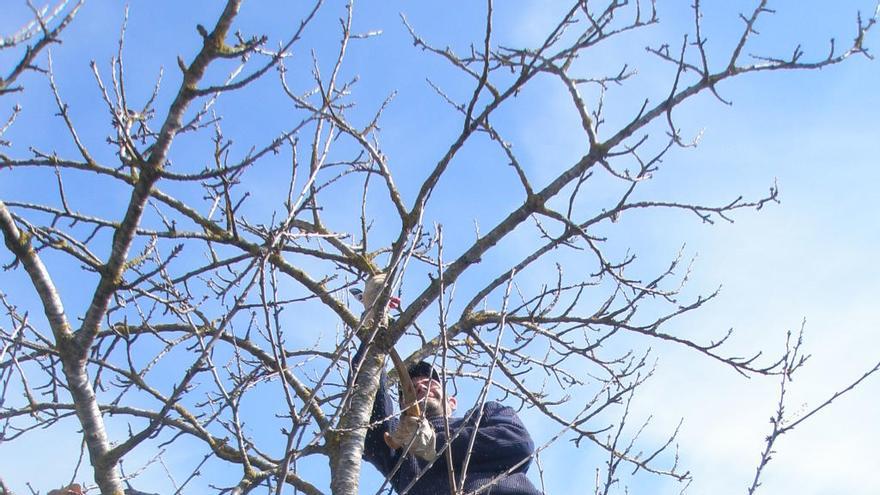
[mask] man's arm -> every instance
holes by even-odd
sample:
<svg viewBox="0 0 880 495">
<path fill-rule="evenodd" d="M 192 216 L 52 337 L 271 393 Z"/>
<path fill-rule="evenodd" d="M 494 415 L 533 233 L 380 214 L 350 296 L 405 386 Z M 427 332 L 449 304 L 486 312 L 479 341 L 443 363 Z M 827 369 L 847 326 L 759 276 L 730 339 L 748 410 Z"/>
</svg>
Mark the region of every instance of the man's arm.
<svg viewBox="0 0 880 495">
<path fill-rule="evenodd" d="M 380 374 L 380 379 L 370 418 L 370 426 L 366 434 L 363 453 L 363 458 L 372 464 L 384 475 L 390 472 L 397 460 L 395 451 L 389 448 L 384 441 L 384 434 L 391 431 L 397 426 L 397 419 L 394 415 L 393 401 L 387 389 L 387 378 L 384 371 Z M 357 369 L 359 363 L 363 356 L 365 349 L 363 344 L 352 359 L 352 370 Z M 349 376 L 349 383 L 353 383 L 353 376 Z"/>
<path fill-rule="evenodd" d="M 433 460 L 436 452 L 435 446 L 436 437 L 431 425 L 422 415 L 421 409 L 417 401 L 414 387 L 405 364 L 394 348 L 392 347 L 387 351 L 399 375 L 401 391 L 406 403 L 411 405 L 402 410 L 402 418 L 388 425 L 383 418 L 390 418 L 393 408 L 392 401 L 387 394 L 386 379 L 384 372 L 380 375 L 380 384 L 374 404 L 371 422 L 381 421 L 382 428 L 369 431 L 374 432 L 380 431 L 382 439 L 392 452 L 405 447 L 414 455 L 426 460 Z M 352 290 L 352 294 L 364 304 L 365 310 L 361 320 L 368 326 L 372 325 L 376 315 L 380 315 L 379 330 L 384 330 L 388 323 L 387 309 L 399 307 L 399 299 L 392 297 L 386 309 L 380 312 L 376 311 L 377 300 L 387 283 L 386 274 L 378 273 L 368 278 L 364 291 Z M 368 460 L 376 465 L 372 459 L 374 453 L 382 450 L 372 450 L 376 446 L 366 443 L 364 449 L 371 449 Z M 356 355 L 361 356 L 364 351 L 363 344 Z M 356 356 L 355 363 L 360 360 Z M 369 440 L 374 440 L 373 434 Z"/>
<path fill-rule="evenodd" d="M 387 390 L 386 377 L 383 371 L 380 381 L 370 420 L 371 425 L 366 434 L 363 454 L 363 458 L 375 466 L 383 475 L 387 475 L 393 467 L 397 460 L 398 454 L 386 445 L 384 435 L 396 428 L 398 420 L 394 415 L 393 402 L 391 397 Z"/>
</svg>

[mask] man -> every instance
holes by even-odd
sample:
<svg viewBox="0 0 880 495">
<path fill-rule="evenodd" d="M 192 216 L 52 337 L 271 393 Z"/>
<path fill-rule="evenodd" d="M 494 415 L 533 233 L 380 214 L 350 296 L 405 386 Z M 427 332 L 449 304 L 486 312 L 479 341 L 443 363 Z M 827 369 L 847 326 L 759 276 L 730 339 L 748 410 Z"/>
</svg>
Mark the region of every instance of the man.
<svg viewBox="0 0 880 495">
<path fill-rule="evenodd" d="M 424 409 L 424 418 L 408 416 L 395 417 L 392 398 L 386 386 L 386 375 L 382 374 L 371 418 L 372 428 L 367 432 L 363 457 L 389 479 L 396 492 L 414 495 L 451 494 L 450 479 L 446 449 L 451 451 L 453 469 L 456 485 L 460 484 L 463 464 L 470 451 L 463 493 L 479 492 L 494 495 L 536 495 L 540 493 L 525 475 L 535 447 L 527 431 L 513 410 L 496 402 L 485 402 L 481 416 L 477 407 L 461 417 L 450 417 L 458 404 L 456 398 L 447 396 L 439 374 L 427 362 L 420 362 L 408 368 L 418 401 Z M 437 456 L 413 454 L 430 450 L 436 445 Z M 411 405 L 400 403 L 401 411 Z M 449 424 L 449 438 L 446 433 L 446 420 Z"/>
</svg>

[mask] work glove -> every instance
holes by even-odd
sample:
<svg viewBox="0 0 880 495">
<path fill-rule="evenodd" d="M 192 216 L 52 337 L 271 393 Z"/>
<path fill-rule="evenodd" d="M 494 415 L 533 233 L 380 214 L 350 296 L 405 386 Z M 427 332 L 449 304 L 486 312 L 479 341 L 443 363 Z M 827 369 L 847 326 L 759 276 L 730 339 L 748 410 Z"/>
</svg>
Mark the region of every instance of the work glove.
<svg viewBox="0 0 880 495">
<path fill-rule="evenodd" d="M 379 273 L 367 279 L 363 293 L 356 290 L 352 290 L 353 294 L 360 299 L 365 309 L 360 319 L 365 327 L 373 323 L 374 318 L 378 317 L 377 325 L 383 327 L 387 327 L 388 321 L 388 308 L 397 308 L 400 303 L 399 299 L 392 296 L 389 300 L 388 306 L 384 308 L 377 308 L 375 302 L 380 295 L 386 283 L 386 274 Z"/>
<path fill-rule="evenodd" d="M 82 495 L 83 493 L 81 485 L 75 483 L 60 489 L 54 490 L 50 490 L 47 495 Z"/>
<path fill-rule="evenodd" d="M 422 459 L 430 462 L 434 460 L 436 456 L 436 439 L 434 430 L 430 423 L 426 418 L 422 417 L 403 415 L 400 420 L 396 429 L 389 433 L 384 434 L 385 443 L 391 448 L 395 450 L 409 446 L 408 452 L 413 454 Z"/>
</svg>

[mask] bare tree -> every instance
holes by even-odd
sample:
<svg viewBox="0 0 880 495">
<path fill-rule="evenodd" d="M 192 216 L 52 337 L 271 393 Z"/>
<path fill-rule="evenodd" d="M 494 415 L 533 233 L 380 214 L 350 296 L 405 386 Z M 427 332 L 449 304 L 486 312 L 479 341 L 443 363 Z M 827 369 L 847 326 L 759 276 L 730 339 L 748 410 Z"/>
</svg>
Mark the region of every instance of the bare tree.
<svg viewBox="0 0 880 495">
<path fill-rule="evenodd" d="M 676 124 L 675 109 L 703 92 L 725 101 L 720 84 L 748 73 L 827 68 L 868 52 L 864 41 L 878 14 L 856 20 L 851 43 L 817 56 L 798 49 L 785 56 L 749 52 L 763 18 L 773 13 L 767 1 L 755 1 L 727 51 L 707 43 L 701 1 L 694 0 L 691 34 L 649 46 L 647 51 L 670 68 L 666 88 L 639 101 L 630 114 L 609 102 L 614 88 L 628 83 L 636 71 L 625 61 L 608 74 L 596 74 L 580 61 L 660 21 L 651 1 L 574 2 L 533 46 L 519 47 L 496 41 L 496 7 L 491 0 L 481 5 L 482 27 L 467 47 L 445 47 L 446 40 L 431 40 L 403 18 L 413 48 L 447 70 L 427 84 L 447 105 L 456 129 L 443 129 L 444 149 L 413 164 L 398 163 L 382 142 L 383 116 L 396 95 L 374 101 L 358 100 L 359 83 L 346 59 L 355 44 L 373 43 L 377 32 L 357 30 L 355 2 L 282 9 L 290 29 L 284 38 L 238 31 L 239 12 L 262 6 L 229 0 L 211 25 L 193 25 L 200 46 L 190 51 L 183 42 L 171 77 L 159 73 L 155 82 L 129 76 L 134 59 L 126 57 L 127 12 L 112 63 L 92 62 L 90 74 L 104 107 L 86 108 L 64 96 L 68 74 L 56 72 L 49 49 L 83 6 L 65 1 L 33 13 L 33 21 L 1 43 L 20 57 L 0 78 L 0 100 L 11 116 L 0 130 L 0 175 L 24 184 L 18 198 L 0 200 L 0 225 L 9 254 L 5 271 L 26 274 L 28 289 L 4 275 L 0 414 L 4 442 L 76 417 L 92 478 L 101 494 L 120 494 L 137 474 L 119 468 L 132 451 L 151 448 L 157 463 L 173 445 L 195 452 L 187 476 L 168 474 L 173 489 L 181 493 L 211 465 L 227 465 L 238 474 L 235 484 L 206 481 L 225 494 L 262 490 L 358 494 L 364 437 L 386 356 L 396 347 L 407 350 L 407 361 L 434 359 L 458 386 L 478 391 L 479 403 L 492 393 L 519 407 L 536 410 L 559 432 L 541 443 L 536 456 L 562 438 L 608 453 L 596 493 L 611 493 L 620 482 L 619 466 L 687 482 L 691 474 L 676 463 L 674 431 L 662 445 L 646 447 L 625 429 L 631 397 L 653 372 L 652 341 L 672 342 L 745 375 L 778 375 L 785 380 L 796 368 L 799 345 L 776 358 L 733 356 L 724 350 L 729 334 L 698 341 L 668 331 L 669 322 L 715 299 L 717 292 L 686 299 L 679 295 L 690 269 L 682 255 L 659 267 L 637 263 L 636 253 L 609 247 L 618 223 L 651 210 L 672 210 L 711 223 L 777 200 L 775 184 L 764 198 L 721 198 L 713 205 L 660 197 L 644 187 L 674 149 L 693 146 Z M 507 123 L 520 95 L 539 82 L 563 87 L 583 133 L 584 153 L 570 163 L 537 163 L 520 155 Z M 467 240 L 443 233 L 474 220 L 443 208 L 467 167 L 482 167 L 509 186 L 498 200 L 507 209 L 489 215 Z M 11 99 L 18 91 L 37 91 L 39 77 L 46 81 L 67 138 L 55 150 L 6 137 L 22 110 Z M 378 307 L 397 294 L 404 305 L 386 327 L 365 318 L 348 291 L 379 272 L 388 276 Z M 271 91 L 283 120 L 251 118 L 263 141 L 242 145 L 225 130 L 242 125 L 228 116 L 264 98 Z M 341 13 L 333 52 L 314 32 Z M 80 131 L 84 121 L 107 118 L 111 119 L 102 139 Z M 361 339 L 367 348 L 358 370 L 350 370 L 352 351 Z M 110 423 L 127 426 L 127 435 L 108 434 Z M 80 464 L 71 458 L 72 481 L 81 481 Z M 515 243 L 517 256 L 502 247 Z"/>
</svg>

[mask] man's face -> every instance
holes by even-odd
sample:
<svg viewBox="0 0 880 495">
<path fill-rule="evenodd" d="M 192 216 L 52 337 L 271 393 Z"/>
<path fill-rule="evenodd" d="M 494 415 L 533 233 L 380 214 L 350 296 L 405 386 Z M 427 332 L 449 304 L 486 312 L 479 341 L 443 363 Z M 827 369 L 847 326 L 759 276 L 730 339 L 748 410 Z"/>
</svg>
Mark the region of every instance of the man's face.
<svg viewBox="0 0 880 495">
<path fill-rule="evenodd" d="M 428 377 L 416 377 L 412 378 L 417 400 L 424 406 L 426 417 L 446 416 L 450 415 L 455 408 L 457 400 L 453 397 L 447 397 L 446 403 L 444 408 L 442 384 L 435 379 Z"/>
</svg>

